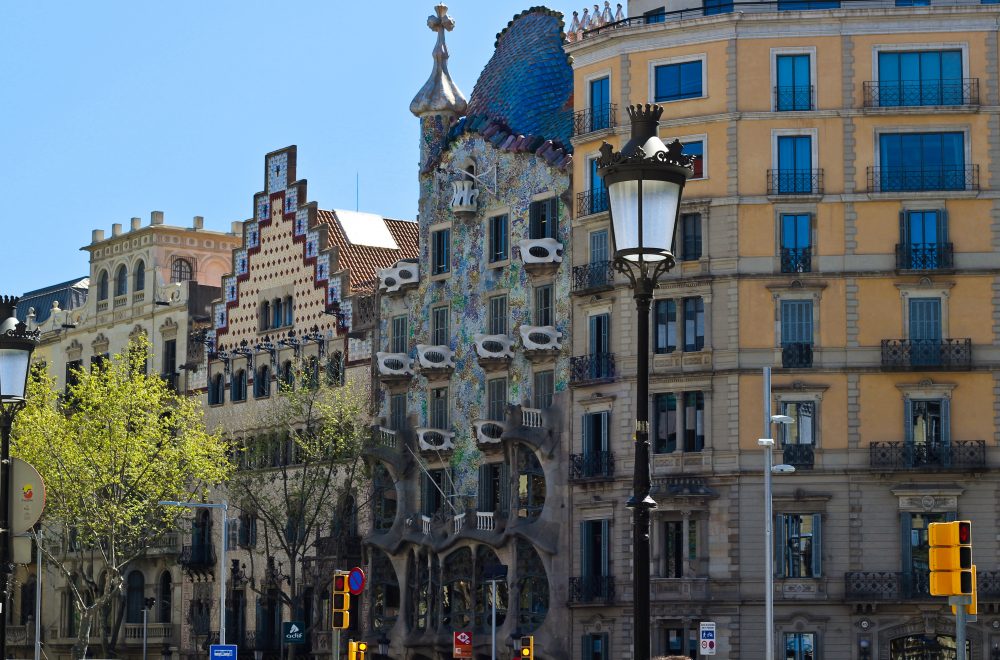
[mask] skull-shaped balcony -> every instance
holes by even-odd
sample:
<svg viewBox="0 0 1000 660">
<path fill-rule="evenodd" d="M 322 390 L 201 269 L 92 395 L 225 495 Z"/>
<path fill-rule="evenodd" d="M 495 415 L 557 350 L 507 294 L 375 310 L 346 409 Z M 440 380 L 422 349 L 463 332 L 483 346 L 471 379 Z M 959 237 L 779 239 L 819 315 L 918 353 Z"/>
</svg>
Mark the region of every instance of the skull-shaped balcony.
<svg viewBox="0 0 1000 660">
<path fill-rule="evenodd" d="M 477 420 L 473 422 L 473 431 L 479 448 L 484 451 L 499 448 L 504 434 L 507 428 L 506 423 L 502 421 L 488 420 Z"/>
<path fill-rule="evenodd" d="M 479 192 L 475 187 L 475 182 L 467 179 L 452 181 L 453 194 L 450 207 L 455 215 L 470 215 L 475 214 L 478 204 L 477 200 Z"/>
<path fill-rule="evenodd" d="M 517 243 L 525 270 L 532 276 L 541 276 L 553 274 L 562 262 L 563 246 L 558 240 L 552 238 L 523 239 Z"/>
<path fill-rule="evenodd" d="M 427 375 L 450 373 L 455 367 L 453 351 L 447 345 L 433 345 L 419 344 L 416 346 L 418 363 L 422 372 Z"/>
<path fill-rule="evenodd" d="M 390 294 L 400 292 L 411 286 L 414 286 L 419 283 L 419 269 L 417 260 L 413 259 L 405 259 L 397 262 L 396 264 L 389 268 L 379 270 L 378 274 L 380 283 L 379 288 L 384 293 Z"/>
<path fill-rule="evenodd" d="M 389 353 L 380 351 L 376 353 L 376 361 L 378 373 L 381 380 L 388 383 L 398 383 L 407 381 L 413 376 L 412 363 L 412 359 L 407 353 Z"/>
<path fill-rule="evenodd" d="M 536 326 L 522 325 L 519 329 L 525 354 L 530 359 L 542 359 L 550 357 L 558 353 L 562 349 L 561 342 L 562 333 L 553 326 Z"/>
<path fill-rule="evenodd" d="M 487 371 L 507 369 L 513 357 L 512 347 L 514 342 L 509 336 L 498 334 L 476 334 L 474 338 L 479 364 Z"/>
<path fill-rule="evenodd" d="M 415 428 L 415 431 L 420 451 L 446 451 L 454 448 L 454 433 L 443 429 L 421 427 Z"/>
</svg>

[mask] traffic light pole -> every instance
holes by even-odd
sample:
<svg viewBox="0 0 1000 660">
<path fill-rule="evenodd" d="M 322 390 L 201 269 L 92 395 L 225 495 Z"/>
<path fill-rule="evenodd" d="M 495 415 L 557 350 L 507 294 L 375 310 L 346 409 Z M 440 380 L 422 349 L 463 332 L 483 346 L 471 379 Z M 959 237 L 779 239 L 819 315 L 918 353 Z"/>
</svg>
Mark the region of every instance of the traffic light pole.
<svg viewBox="0 0 1000 660">
<path fill-rule="evenodd" d="M 950 605 L 954 606 L 956 621 L 956 657 L 960 660 L 966 660 L 966 642 L 967 608 L 972 602 L 971 596 L 949 596 L 948 601 Z"/>
<path fill-rule="evenodd" d="M 332 660 L 340 660 L 340 629 L 334 628 L 332 631 L 331 645 L 332 649 Z"/>
</svg>

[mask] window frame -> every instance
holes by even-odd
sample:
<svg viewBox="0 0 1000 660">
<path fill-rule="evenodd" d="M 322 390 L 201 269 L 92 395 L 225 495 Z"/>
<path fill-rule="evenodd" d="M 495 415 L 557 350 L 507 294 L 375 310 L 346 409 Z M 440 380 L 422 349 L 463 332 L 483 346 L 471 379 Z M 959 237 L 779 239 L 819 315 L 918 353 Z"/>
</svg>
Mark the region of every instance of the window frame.
<svg viewBox="0 0 1000 660">
<path fill-rule="evenodd" d="M 545 196 L 532 200 L 529 205 L 528 216 L 527 239 L 532 240 L 541 240 L 546 238 L 559 239 L 560 225 L 560 207 L 558 195 L 550 195 L 545 192 Z M 544 221 L 540 218 L 543 208 L 546 212 Z M 545 231 L 538 231 L 543 227 Z"/>
<path fill-rule="evenodd" d="M 500 422 L 504 422 L 506 417 L 506 408 L 509 397 L 509 382 L 506 376 L 491 378 L 487 380 L 485 389 L 486 397 L 485 413 L 484 418 L 493 421 Z"/>
<path fill-rule="evenodd" d="M 555 326 L 555 320 L 554 287 L 552 283 L 535 286 L 532 292 L 533 303 L 532 314 L 532 321 L 535 326 Z"/>
<path fill-rule="evenodd" d="M 431 328 L 430 333 L 430 344 L 437 346 L 450 346 L 450 305 L 439 305 L 431 308 L 430 321 Z M 443 326 L 439 323 L 443 315 Z"/>
<path fill-rule="evenodd" d="M 431 273 L 432 277 L 444 277 L 450 274 L 451 256 L 451 252 L 450 225 L 430 230 L 430 257 Z"/>
<path fill-rule="evenodd" d="M 683 318 L 684 324 L 682 352 L 699 352 L 705 349 L 706 320 L 705 299 L 701 296 L 688 296 L 682 298 Z M 688 332 L 689 322 L 693 328 L 693 332 Z M 692 304 L 691 317 L 689 319 L 689 308 Z"/>
<path fill-rule="evenodd" d="M 808 110 L 779 110 L 776 96 L 774 92 L 779 86 L 777 61 L 779 56 L 792 55 L 809 55 L 809 66 L 810 84 L 812 88 L 810 92 L 810 107 L 808 111 L 812 111 L 818 108 L 819 85 L 817 83 L 817 48 L 813 46 L 801 46 L 797 47 L 776 47 L 770 49 L 770 112 L 804 112 Z"/>
<path fill-rule="evenodd" d="M 391 353 L 408 353 L 408 338 L 409 326 L 407 314 L 399 314 L 391 317 L 390 324 L 390 343 Z"/>
<path fill-rule="evenodd" d="M 681 212 L 679 219 L 680 228 L 680 247 L 678 260 L 684 262 L 698 261 L 703 258 L 704 247 L 703 238 L 703 214 L 699 211 L 693 211 L 691 212 Z M 694 231 L 690 240 L 698 249 L 693 248 L 689 250 L 689 235 L 688 228 L 689 226 L 697 228 Z"/>
<path fill-rule="evenodd" d="M 509 214 L 505 212 L 489 216 L 486 221 L 487 225 L 487 260 L 491 267 L 499 267 L 509 262 L 510 258 L 510 227 Z"/>
<path fill-rule="evenodd" d="M 707 53 L 696 53 L 687 55 L 653 60 L 648 63 L 648 89 L 649 103 L 659 104 L 702 99 L 707 98 Z M 698 96 L 687 96 L 680 98 L 658 100 L 656 87 L 657 69 L 661 67 L 680 65 L 699 61 L 701 69 L 701 75 L 700 92 Z"/>
<path fill-rule="evenodd" d="M 823 578 L 822 554 L 823 548 L 822 536 L 823 512 L 780 512 L 775 515 L 775 543 L 774 548 L 775 576 L 783 579 L 810 580 Z M 799 519 L 798 525 L 800 530 L 803 521 L 809 517 L 812 528 L 808 536 L 810 545 L 808 562 L 801 558 L 806 552 L 801 546 L 796 550 L 791 550 L 791 542 L 793 538 L 801 539 L 806 537 L 801 532 L 796 536 L 791 535 L 792 527 L 789 523 L 794 518 Z M 803 568 L 809 574 L 796 574 Z M 796 565 L 799 569 L 792 569 Z"/>
<path fill-rule="evenodd" d="M 554 370 L 551 368 L 539 370 L 533 373 L 532 378 L 532 404 L 535 408 L 543 410 L 551 408 L 553 404 L 553 399 L 555 392 L 555 385 Z M 547 388 L 541 387 L 540 383 L 543 383 L 548 380 Z"/>
<path fill-rule="evenodd" d="M 487 299 L 487 335 L 495 335 L 508 336 L 510 329 L 510 319 L 509 296 L 505 293 L 489 296 Z M 502 300 L 503 311 L 502 317 L 498 314 L 499 310 L 497 308 Z M 502 331 L 498 331 L 501 327 L 502 321 Z"/>
<path fill-rule="evenodd" d="M 448 386 L 432 387 L 428 394 L 428 427 L 436 429 L 447 430 L 450 426 L 450 413 L 449 409 L 450 395 Z"/>
<path fill-rule="evenodd" d="M 698 156 L 700 162 L 694 167 L 694 174 L 688 181 L 701 181 L 709 179 L 708 156 L 708 134 L 704 133 L 702 134 L 694 134 L 681 136 L 677 138 L 684 147 L 695 144 L 701 143 L 701 152 Z M 698 170 L 700 166 L 702 175 L 698 176 Z"/>
</svg>

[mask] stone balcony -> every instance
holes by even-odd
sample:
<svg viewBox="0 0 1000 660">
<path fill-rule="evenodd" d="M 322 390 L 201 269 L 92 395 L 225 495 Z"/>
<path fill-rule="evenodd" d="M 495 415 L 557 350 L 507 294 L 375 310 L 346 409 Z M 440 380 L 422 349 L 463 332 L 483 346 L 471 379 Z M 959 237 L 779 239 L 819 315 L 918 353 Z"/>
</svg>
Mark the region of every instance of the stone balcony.
<svg viewBox="0 0 1000 660">
<path fill-rule="evenodd" d="M 483 419 L 473 421 L 473 433 L 480 449 L 485 450 L 499 447 L 503 436 L 507 429 L 506 423 L 502 421 Z"/>
<path fill-rule="evenodd" d="M 455 368 L 454 355 L 453 351 L 446 345 L 437 345 L 417 344 L 417 360 L 422 372 L 441 373 L 449 372 Z"/>
<path fill-rule="evenodd" d="M 562 347 L 561 340 L 563 334 L 551 325 L 542 326 L 520 325 L 519 331 L 524 349 L 529 359 L 550 357 L 560 351 Z"/>
<path fill-rule="evenodd" d="M 389 353 L 380 351 L 376 353 L 376 366 L 379 376 L 384 380 L 407 380 L 413 376 L 412 363 L 412 359 L 407 353 Z"/>
<path fill-rule="evenodd" d="M 421 451 L 445 451 L 454 449 L 454 432 L 443 429 L 424 427 L 419 427 L 413 430 L 416 435 L 418 446 Z"/>
<path fill-rule="evenodd" d="M 419 283 L 419 270 L 418 261 L 411 259 L 398 261 L 393 267 L 383 269 L 378 272 L 380 290 L 384 293 L 391 294 L 400 292 Z"/>
<path fill-rule="evenodd" d="M 475 334 L 474 339 L 476 351 L 480 365 L 487 370 L 507 369 L 513 357 L 513 341 L 509 336 L 502 334 Z"/>
<path fill-rule="evenodd" d="M 522 261 L 527 272 L 531 275 L 546 275 L 555 272 L 558 268 L 562 261 L 563 245 L 557 240 L 553 238 L 540 238 L 538 239 L 523 239 L 517 243 Z"/>
</svg>

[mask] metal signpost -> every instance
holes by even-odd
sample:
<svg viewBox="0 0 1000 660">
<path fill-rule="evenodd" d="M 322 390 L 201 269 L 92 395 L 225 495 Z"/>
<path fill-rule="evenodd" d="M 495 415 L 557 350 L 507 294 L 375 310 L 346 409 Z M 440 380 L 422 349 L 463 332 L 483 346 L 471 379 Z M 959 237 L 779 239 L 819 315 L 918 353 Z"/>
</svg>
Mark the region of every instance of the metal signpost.
<svg viewBox="0 0 1000 660">
<path fill-rule="evenodd" d="M 492 618 L 491 623 L 491 656 L 492 660 L 496 660 L 496 611 L 497 589 L 497 581 L 507 580 L 508 570 L 508 565 L 497 564 L 484 567 L 483 572 L 484 581 L 487 581 L 491 583 Z"/>
</svg>

